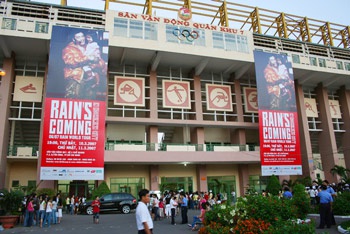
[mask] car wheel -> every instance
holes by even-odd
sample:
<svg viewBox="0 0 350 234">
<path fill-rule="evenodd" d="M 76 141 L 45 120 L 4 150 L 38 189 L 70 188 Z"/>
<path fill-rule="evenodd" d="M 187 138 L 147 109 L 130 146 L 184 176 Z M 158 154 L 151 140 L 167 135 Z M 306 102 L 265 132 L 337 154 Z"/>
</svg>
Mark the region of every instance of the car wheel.
<svg viewBox="0 0 350 234">
<path fill-rule="evenodd" d="M 123 214 L 127 214 L 130 213 L 131 209 L 130 206 L 126 205 L 123 205 L 121 210 Z"/>
<path fill-rule="evenodd" d="M 88 206 L 86 209 L 86 214 L 91 215 L 93 214 L 93 210 L 92 206 Z"/>
</svg>

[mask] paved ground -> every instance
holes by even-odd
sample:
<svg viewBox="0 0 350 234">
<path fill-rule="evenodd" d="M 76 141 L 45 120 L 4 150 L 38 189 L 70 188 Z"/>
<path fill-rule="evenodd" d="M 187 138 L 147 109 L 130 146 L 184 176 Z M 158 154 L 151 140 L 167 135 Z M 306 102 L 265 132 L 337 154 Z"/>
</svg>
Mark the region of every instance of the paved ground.
<svg viewBox="0 0 350 234">
<path fill-rule="evenodd" d="M 135 222 L 135 213 L 133 213 L 126 215 L 119 213 L 114 213 L 102 214 L 100 218 L 100 224 L 92 224 L 92 217 L 87 215 L 64 215 L 61 224 L 52 225 L 50 228 L 29 227 L 23 227 L 19 225 L 14 228 L 3 231 L 4 234 L 11 233 L 19 234 L 22 233 L 49 234 L 53 233 L 76 234 L 99 234 L 122 233 L 128 234 L 137 233 L 137 230 Z M 188 226 L 179 224 L 181 221 L 181 217 L 177 215 L 176 219 L 177 225 L 171 225 L 170 220 L 166 219 L 160 221 L 154 222 L 154 234 L 160 234 L 164 233 L 169 234 L 179 234 L 193 233 Z M 315 230 L 317 234 L 334 234 L 339 233 L 335 225 L 330 229 Z M 190 223 L 193 216 L 199 214 L 199 211 L 189 210 L 188 215 Z M 319 221 L 317 216 L 311 216 L 311 218 L 316 220 L 316 224 L 318 225 Z M 339 223 L 345 220 L 337 218 L 335 222 Z M 345 219 L 350 221 L 350 218 Z"/>
</svg>

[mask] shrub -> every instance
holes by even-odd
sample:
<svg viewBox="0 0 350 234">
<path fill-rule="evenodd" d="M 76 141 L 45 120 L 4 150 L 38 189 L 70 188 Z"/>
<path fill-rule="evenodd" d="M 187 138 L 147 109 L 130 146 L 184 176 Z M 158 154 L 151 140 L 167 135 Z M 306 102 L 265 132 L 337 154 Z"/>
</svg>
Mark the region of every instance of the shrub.
<svg viewBox="0 0 350 234">
<path fill-rule="evenodd" d="M 282 234 L 280 233 L 287 234 L 293 234 L 297 233 L 308 234 L 314 234 L 315 232 L 315 222 L 313 221 L 308 222 L 310 223 L 303 223 L 305 222 L 298 223 L 294 220 L 290 220 L 284 221 L 280 220 L 282 221 L 277 222 L 274 226 L 270 226 L 270 227 L 267 233 L 272 234 Z"/>
<path fill-rule="evenodd" d="M 265 231 L 269 229 L 270 225 L 270 223 L 267 223 L 262 220 L 251 219 L 248 219 L 239 221 L 238 222 L 233 231 L 236 234 L 261 234 L 265 233 Z"/>
<path fill-rule="evenodd" d="M 11 190 L 9 191 L 5 189 L 0 190 L 0 191 L 3 195 L 0 200 L 0 207 L 3 211 L 5 215 L 15 215 L 19 213 L 20 213 L 20 209 L 22 208 L 22 202 L 24 198 L 24 194 L 22 191 L 18 190 Z"/>
<path fill-rule="evenodd" d="M 211 211 L 207 212 L 206 213 L 205 218 L 205 222 L 206 224 L 215 223 L 226 226 L 234 226 L 237 222 L 238 218 L 238 214 L 235 210 L 233 206 L 227 205 L 214 205 Z"/>
<path fill-rule="evenodd" d="M 344 192 L 340 194 L 335 198 L 332 208 L 333 208 L 333 213 L 336 215 L 350 215 L 350 192 Z"/>
<path fill-rule="evenodd" d="M 230 229 L 230 226 L 226 226 L 221 224 L 221 223 L 214 222 L 210 222 L 209 224 L 204 227 L 201 228 L 198 233 L 201 234 L 228 234 L 232 233 Z"/>
<path fill-rule="evenodd" d="M 266 189 L 267 192 L 273 195 L 278 195 L 281 189 L 281 186 L 278 179 L 275 175 L 273 175 L 269 178 L 268 183 Z"/>
<path fill-rule="evenodd" d="M 41 189 L 37 189 L 36 192 L 37 195 L 47 194 L 48 196 L 52 198 L 54 196 L 55 196 L 56 193 L 54 192 L 56 191 L 50 188 L 39 188 Z"/>
<path fill-rule="evenodd" d="M 297 218 L 304 219 L 305 219 L 307 215 L 311 210 L 310 199 L 308 195 L 305 191 L 305 189 L 304 185 L 300 184 L 296 184 L 293 188 L 293 196 L 292 201 L 297 210 Z"/>
<path fill-rule="evenodd" d="M 280 199 L 276 196 L 262 197 L 264 196 L 248 196 L 244 198 L 239 198 L 237 204 L 237 208 L 241 218 L 245 213 L 247 218 L 252 218 L 258 220 L 260 219 L 264 221 L 273 225 L 277 222 L 282 220 L 297 219 L 296 211 L 297 211 L 295 207 L 290 199 Z"/>
</svg>

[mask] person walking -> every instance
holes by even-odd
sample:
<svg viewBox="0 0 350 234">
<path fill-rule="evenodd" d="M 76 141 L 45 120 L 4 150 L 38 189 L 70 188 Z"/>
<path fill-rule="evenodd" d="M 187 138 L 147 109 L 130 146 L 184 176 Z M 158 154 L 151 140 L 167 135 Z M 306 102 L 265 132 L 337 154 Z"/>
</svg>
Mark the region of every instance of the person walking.
<svg viewBox="0 0 350 234">
<path fill-rule="evenodd" d="M 149 190 L 145 189 L 143 189 L 138 193 L 140 200 L 136 209 L 136 221 L 138 232 L 138 234 L 152 234 L 153 232 L 153 223 L 152 218 L 149 211 L 147 207 L 147 205 L 150 201 L 150 199 Z"/>
</svg>

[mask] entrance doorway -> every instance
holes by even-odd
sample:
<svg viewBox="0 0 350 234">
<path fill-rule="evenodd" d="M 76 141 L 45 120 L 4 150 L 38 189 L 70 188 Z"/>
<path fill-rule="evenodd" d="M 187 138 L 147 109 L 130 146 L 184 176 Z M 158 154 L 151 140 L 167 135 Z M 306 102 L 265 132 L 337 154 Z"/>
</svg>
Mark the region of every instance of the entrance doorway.
<svg viewBox="0 0 350 234">
<path fill-rule="evenodd" d="M 192 177 L 163 177 L 161 178 L 161 182 L 160 189 L 163 194 L 166 191 L 179 191 L 181 190 L 185 192 L 193 192 L 193 181 Z"/>
</svg>

